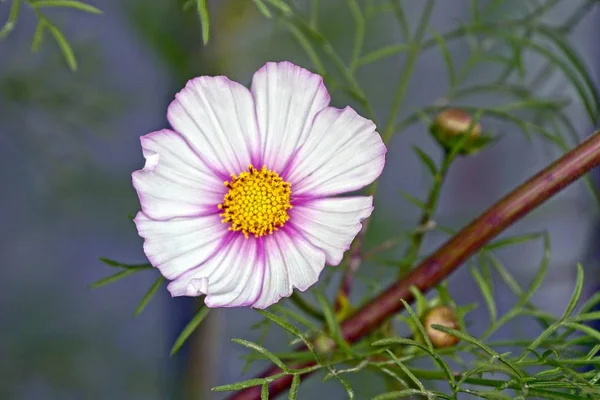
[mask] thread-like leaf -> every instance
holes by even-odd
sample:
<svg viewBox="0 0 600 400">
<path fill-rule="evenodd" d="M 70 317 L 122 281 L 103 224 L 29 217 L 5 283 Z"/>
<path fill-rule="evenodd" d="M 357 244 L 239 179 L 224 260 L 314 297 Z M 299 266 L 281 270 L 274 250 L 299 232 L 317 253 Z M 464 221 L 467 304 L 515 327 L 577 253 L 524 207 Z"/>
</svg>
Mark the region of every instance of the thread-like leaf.
<svg viewBox="0 0 600 400">
<path fill-rule="evenodd" d="M 402 190 L 399 190 L 399 194 L 408 202 L 423 210 L 427 208 L 427 205 L 423 202 L 410 194 L 409 193 Z"/>
<path fill-rule="evenodd" d="M 357 62 L 357 67 L 360 66 L 370 64 L 382 60 L 386 58 L 406 51 L 412 47 L 408 44 L 404 43 L 405 44 L 398 44 L 386 46 L 368 53 L 360 58 Z"/>
<path fill-rule="evenodd" d="M 355 396 L 354 391 L 349 383 L 342 377 L 337 374 L 334 370 L 330 369 L 330 373 L 340 382 L 346 391 L 349 400 L 353 400 Z"/>
<path fill-rule="evenodd" d="M 268 383 L 264 383 L 261 388 L 261 400 L 269 400 L 269 385 Z"/>
<path fill-rule="evenodd" d="M 503 248 L 508 246 L 525 243 L 539 238 L 544 234 L 538 232 L 536 233 L 532 233 L 521 235 L 512 236 L 500 239 L 492 242 L 485 247 L 486 250 L 495 250 Z"/>
<path fill-rule="evenodd" d="M 127 269 L 101 279 L 93 283 L 88 286 L 90 288 L 98 288 L 109 284 L 117 281 L 135 273 L 139 271 L 139 269 Z"/>
<path fill-rule="evenodd" d="M 204 45 L 208 44 L 210 32 L 210 16 L 207 3 L 207 0 L 196 0 L 196 6 L 197 12 L 199 16 L 202 30 L 202 37 Z"/>
<path fill-rule="evenodd" d="M 262 0 L 253 0 L 254 3 L 257 8 L 264 16 L 268 18 L 272 18 L 272 15 L 270 11 L 266 5 Z"/>
<path fill-rule="evenodd" d="M 476 346 L 482 350 L 495 359 L 497 359 L 505 365 L 512 371 L 514 372 L 514 377 L 519 379 L 525 375 L 521 370 L 511 363 L 506 360 L 501 354 L 499 354 L 491 348 L 483 343 L 479 341 L 475 338 L 461 331 L 444 326 L 436 324 L 431 325 L 432 328 L 457 337 L 462 340 Z"/>
<path fill-rule="evenodd" d="M 105 264 L 112 267 L 128 269 L 149 269 L 153 268 L 151 264 L 147 263 L 141 264 L 127 264 L 103 257 L 99 257 L 99 260 Z"/>
<path fill-rule="evenodd" d="M 404 389 L 404 390 L 388 392 L 374 397 L 372 400 L 390 400 L 406 398 L 408 397 L 421 395 L 422 396 L 427 396 L 428 393 L 417 389 Z"/>
<path fill-rule="evenodd" d="M 421 162 L 425 165 L 432 176 L 435 176 L 437 173 L 437 167 L 435 163 L 431 157 L 424 151 L 419 147 L 415 145 L 412 146 L 412 147 L 414 151 L 415 151 Z"/>
<path fill-rule="evenodd" d="M 102 14 L 101 10 L 95 7 L 83 2 L 74 0 L 38 0 L 32 3 L 33 6 L 38 8 L 49 7 L 65 7 L 75 9 L 86 12 L 94 14 Z"/>
<path fill-rule="evenodd" d="M 577 273 L 576 284 L 570 300 L 563 315 L 561 319 L 565 319 L 571 315 L 577 304 L 581 296 L 583 288 L 584 280 L 584 273 L 583 268 L 581 264 L 577 264 Z"/>
<path fill-rule="evenodd" d="M 258 344 L 253 342 L 241 339 L 237 339 L 233 338 L 232 342 L 242 345 L 251 349 L 262 355 L 273 362 L 276 365 L 285 372 L 289 372 L 289 369 L 282 360 L 278 358 L 275 354 Z"/>
<path fill-rule="evenodd" d="M 413 346 L 418 348 L 428 353 L 441 368 L 444 372 L 449 383 L 452 388 L 456 385 L 454 374 L 447 363 L 436 351 L 432 350 L 426 346 L 412 339 L 397 337 L 389 338 L 381 339 L 372 343 L 373 346 L 379 346 L 402 345 Z"/>
<path fill-rule="evenodd" d="M 288 398 L 288 400 L 297 400 L 298 397 L 298 393 L 300 385 L 301 379 L 300 380 L 300 375 L 296 374 L 293 377 L 292 383 L 290 387 Z"/>
<path fill-rule="evenodd" d="M 449 49 L 446 41 L 444 37 L 434 30 L 430 30 L 431 34 L 438 44 L 438 48 L 446 65 L 446 69 L 448 77 L 449 83 L 450 88 L 454 88 L 456 84 L 456 76 L 454 64 L 452 56 Z"/>
<path fill-rule="evenodd" d="M 411 318 L 414 325 L 417 329 L 422 337 L 430 353 L 434 352 L 433 345 L 426 331 L 419 318 L 415 313 L 412 308 L 404 299 L 400 299 Z"/>
<path fill-rule="evenodd" d="M 159 276 L 154 282 L 141 300 L 139 304 L 134 312 L 134 315 L 137 316 L 141 314 L 144 310 L 150 301 L 158 291 L 164 281 L 164 276 Z"/>
<path fill-rule="evenodd" d="M 190 336 L 207 316 L 210 310 L 204 304 L 188 324 L 184 328 L 176 340 L 170 352 L 171 356 L 177 353 L 177 352 L 183 345 Z"/>
<path fill-rule="evenodd" d="M 347 353 L 351 352 L 348 344 L 342 336 L 340 329 L 339 324 L 331 307 L 329 303 L 322 293 L 316 290 L 315 295 L 317 300 L 323 311 L 325 318 L 327 327 L 330 335 L 337 345 Z"/>
<path fill-rule="evenodd" d="M 425 392 L 426 390 L 423 384 L 400 360 L 392 351 L 388 350 L 386 350 L 386 351 L 390 357 L 400 368 L 408 377 L 419 389 L 420 391 Z"/>
<path fill-rule="evenodd" d="M 490 323 L 494 324 L 497 318 L 497 311 L 495 302 L 493 294 L 490 286 L 488 282 L 482 276 L 477 268 L 473 268 L 471 271 L 474 278 L 481 292 L 486 303 L 490 319 Z"/>
<path fill-rule="evenodd" d="M 266 318 L 270 320 L 284 329 L 304 342 L 304 343 L 313 354 L 318 363 L 319 359 L 317 353 L 315 353 L 314 348 L 312 344 L 304 335 L 300 330 L 293 325 L 274 314 L 269 312 L 269 311 L 257 309 L 256 311 L 258 312 Z"/>
<path fill-rule="evenodd" d="M 254 378 L 233 384 L 230 384 L 214 387 L 210 390 L 219 392 L 224 391 L 235 391 L 251 387 L 262 385 L 266 382 L 269 382 L 269 380 L 265 378 Z"/>
<path fill-rule="evenodd" d="M 42 43 L 44 37 L 44 33 L 45 29 L 44 24 L 42 21 L 38 21 L 34 34 L 32 42 L 31 49 L 32 53 L 34 53 L 38 51 Z"/>
<path fill-rule="evenodd" d="M 63 55 L 69 67 L 73 71 L 77 71 L 77 62 L 73 51 L 70 44 L 69 44 L 64 35 L 56 26 L 51 23 L 46 19 L 45 21 L 45 25 L 48 30 L 58 44 Z"/>
<path fill-rule="evenodd" d="M 4 39 L 14 28 L 17 22 L 18 16 L 19 18 L 21 0 L 13 0 L 11 6 L 11 7 L 7 21 L 0 30 L 0 40 Z"/>
</svg>

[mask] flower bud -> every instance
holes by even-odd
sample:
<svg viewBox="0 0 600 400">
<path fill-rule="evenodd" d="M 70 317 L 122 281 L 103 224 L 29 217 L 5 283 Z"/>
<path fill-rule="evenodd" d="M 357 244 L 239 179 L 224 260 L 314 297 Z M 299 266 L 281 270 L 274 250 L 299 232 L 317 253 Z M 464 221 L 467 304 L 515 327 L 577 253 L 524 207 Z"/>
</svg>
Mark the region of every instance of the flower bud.
<svg viewBox="0 0 600 400">
<path fill-rule="evenodd" d="M 317 353 L 322 355 L 326 355 L 331 353 L 335 347 L 335 342 L 329 337 L 321 333 L 315 338 L 314 343 L 315 349 Z"/>
<path fill-rule="evenodd" d="M 439 325 L 455 329 L 460 329 L 454 313 L 450 307 L 442 305 L 431 308 L 431 309 L 426 312 L 422 319 L 422 323 L 431 342 L 437 348 L 444 348 L 454 346 L 459 340 L 457 337 L 435 329 L 430 326 L 433 324 Z"/>
<path fill-rule="evenodd" d="M 460 109 L 447 109 L 439 113 L 430 127 L 430 132 L 442 147 L 447 151 L 455 150 L 455 146 L 461 146 L 457 149 L 459 154 L 470 154 L 479 150 L 493 140 L 490 136 L 482 135 L 482 125 L 478 122 L 475 123 L 471 115 Z"/>
<path fill-rule="evenodd" d="M 481 134 L 481 126 L 479 122 L 475 123 L 472 127 L 473 119 L 468 113 L 460 109 L 446 109 L 438 114 L 434 123 L 443 135 L 450 137 L 466 134 L 472 139 L 479 137 Z"/>
</svg>

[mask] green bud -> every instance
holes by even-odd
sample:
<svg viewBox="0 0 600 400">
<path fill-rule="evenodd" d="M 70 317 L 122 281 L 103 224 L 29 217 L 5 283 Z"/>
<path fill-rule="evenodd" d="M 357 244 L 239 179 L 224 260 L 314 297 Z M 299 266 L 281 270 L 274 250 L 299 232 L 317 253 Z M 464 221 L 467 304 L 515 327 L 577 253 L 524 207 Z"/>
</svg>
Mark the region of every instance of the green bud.
<svg viewBox="0 0 600 400">
<path fill-rule="evenodd" d="M 474 121 L 471 115 L 460 109 L 447 109 L 439 113 L 430 127 L 430 132 L 442 147 L 447 151 L 453 151 L 458 146 L 457 152 L 464 155 L 473 153 L 479 150 L 492 140 L 491 136 L 482 135 L 482 127 L 480 123 Z"/>
</svg>

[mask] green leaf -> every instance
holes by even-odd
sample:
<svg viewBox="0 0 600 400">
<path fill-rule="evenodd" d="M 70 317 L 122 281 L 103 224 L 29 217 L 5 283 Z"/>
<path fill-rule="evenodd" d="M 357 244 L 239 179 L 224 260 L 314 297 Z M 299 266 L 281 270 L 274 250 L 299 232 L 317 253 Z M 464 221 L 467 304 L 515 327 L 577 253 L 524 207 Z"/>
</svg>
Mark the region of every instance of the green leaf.
<svg viewBox="0 0 600 400">
<path fill-rule="evenodd" d="M 435 163 L 431 157 L 424 151 L 419 147 L 415 145 L 412 146 L 412 147 L 421 161 L 427 168 L 431 174 L 432 176 L 436 176 L 437 172 L 437 168 Z"/>
<path fill-rule="evenodd" d="M 584 279 L 584 273 L 583 268 L 581 264 L 577 264 L 577 276 L 575 288 L 570 300 L 564 313 L 561 319 L 565 319 L 572 313 L 578 302 L 580 298 L 583 289 Z"/>
<path fill-rule="evenodd" d="M 542 260 L 539 267 L 537 272 L 532 282 L 527 290 L 523 294 L 519 299 L 519 301 L 516 307 L 521 307 L 527 303 L 533 295 L 539 288 L 541 286 L 542 282 L 546 275 L 550 262 L 550 238 L 547 232 L 542 233 L 543 240 L 543 244 L 544 248 Z"/>
<path fill-rule="evenodd" d="M 585 71 L 579 70 L 575 72 L 570 64 L 561 57 L 545 47 L 541 45 L 521 37 L 515 36 L 505 31 L 499 31 L 498 33 L 506 38 L 522 45 L 539 54 L 561 70 L 563 74 L 570 82 L 577 92 L 586 109 L 591 121 L 595 123 L 598 121 L 597 111 L 598 111 L 598 100 L 594 95 L 590 101 L 588 94 L 588 85 L 581 82 L 579 74 L 581 74 L 586 82 L 590 79 Z M 575 60 L 566 58 L 573 63 Z M 575 63 L 576 68 L 579 64 Z"/>
<path fill-rule="evenodd" d="M 40 47 L 43 40 L 44 30 L 44 24 L 42 21 L 38 21 L 34 34 L 31 47 L 31 52 L 34 53 L 38 51 Z"/>
<path fill-rule="evenodd" d="M 400 2 L 393 0 L 391 0 L 390 3 L 395 17 L 400 27 L 403 39 L 407 42 L 411 39 L 410 36 L 410 26 L 408 22 L 408 19 Z"/>
<path fill-rule="evenodd" d="M 469 343 L 478 347 L 492 357 L 498 360 L 505 365 L 514 372 L 514 377 L 518 379 L 524 377 L 524 373 L 514 365 L 506 360 L 504 356 L 498 353 L 488 346 L 469 335 L 461 331 L 444 326 L 436 324 L 431 325 L 432 328 L 446 333 L 457 337 L 463 341 Z"/>
<path fill-rule="evenodd" d="M 44 19 L 47 28 L 58 44 L 65 59 L 69 67 L 73 71 L 77 71 L 77 62 L 73 51 L 70 45 L 66 39 L 64 35 L 56 26 L 51 23 L 46 19 Z"/>
<path fill-rule="evenodd" d="M 274 314 L 265 310 L 256 309 L 256 311 L 266 318 L 270 320 L 284 329 L 293 335 L 302 340 L 307 347 L 313 354 L 318 362 L 319 361 L 317 353 L 315 353 L 314 348 L 312 344 L 304 335 L 300 330 L 293 325 Z"/>
<path fill-rule="evenodd" d="M 342 377 L 338 374 L 332 369 L 330 367 L 330 372 L 342 385 L 346 391 L 349 400 L 353 400 L 354 398 L 354 392 L 350 384 Z"/>
<path fill-rule="evenodd" d="M 276 355 L 265 348 L 256 343 L 249 341 L 241 339 L 237 339 L 233 338 L 232 342 L 242 345 L 251 349 L 262 355 L 273 362 L 276 365 L 284 372 L 289 372 L 289 369 L 282 360 L 277 357 Z"/>
<path fill-rule="evenodd" d="M 373 346 L 378 346 L 401 345 L 406 345 L 415 346 L 423 349 L 428 350 L 426 346 L 423 345 L 412 339 L 405 338 L 399 337 L 391 337 L 389 338 L 380 339 L 372 343 Z"/>
<path fill-rule="evenodd" d="M 275 304 L 271 306 L 271 309 L 288 318 L 295 321 L 309 329 L 313 330 L 317 330 L 317 326 L 312 323 L 302 315 L 292 310 L 291 309 L 280 304 Z"/>
<path fill-rule="evenodd" d="M 195 1 L 193 0 L 186 0 L 182 7 L 182 8 L 183 11 L 187 11 L 191 10 L 194 6 Z"/>
<path fill-rule="evenodd" d="M 315 295 L 317 300 L 323 311 L 328 329 L 330 335 L 337 345 L 341 348 L 347 353 L 351 352 L 350 351 L 350 347 L 341 334 L 339 325 L 336 318 L 334 313 L 329 304 L 329 303 L 322 293 L 316 290 Z"/>
<path fill-rule="evenodd" d="M 400 399 L 419 395 L 423 396 L 427 396 L 427 392 L 423 392 L 419 390 L 415 389 L 404 389 L 404 390 L 388 392 L 374 397 L 372 400 L 389 400 Z"/>
<path fill-rule="evenodd" d="M 400 345 L 413 346 L 418 348 L 429 354 L 445 373 L 448 382 L 453 389 L 456 384 L 455 378 L 454 374 L 447 363 L 438 353 L 424 345 L 412 339 L 405 338 L 399 337 L 393 337 L 377 340 L 370 345 L 375 346 L 381 346 Z"/>
<path fill-rule="evenodd" d="M 204 45 L 208 43 L 210 31 L 210 16 L 207 4 L 207 0 L 196 0 L 196 6 L 199 16 L 202 28 L 202 37 Z"/>
<path fill-rule="evenodd" d="M 170 355 L 172 356 L 182 347 L 185 342 L 189 337 L 206 317 L 210 310 L 205 304 L 200 309 L 188 324 L 184 328 L 176 340 L 171 350 Z"/>
<path fill-rule="evenodd" d="M 460 389 L 459 392 L 470 394 L 474 397 L 492 400 L 514 400 L 514 397 L 511 397 L 501 393 L 493 392 L 486 391 L 486 392 L 482 391 L 478 391 L 469 389 Z"/>
<path fill-rule="evenodd" d="M 233 384 L 230 384 L 218 386 L 211 389 L 213 391 L 219 391 L 217 392 L 226 391 L 235 391 L 251 387 L 262 385 L 269 380 L 265 378 L 254 378 Z"/>
<path fill-rule="evenodd" d="M 536 26 L 538 32 L 553 42 L 563 53 L 566 59 L 570 61 L 583 80 L 585 86 L 591 93 L 592 100 L 595 104 L 596 114 L 600 109 L 600 95 L 597 89 L 597 85 L 595 83 L 581 57 L 577 55 L 574 48 L 564 39 L 563 35 L 558 34 L 555 30 L 546 28 L 541 25 Z M 598 122 L 598 115 L 591 115 L 591 119 L 596 123 Z"/>
<path fill-rule="evenodd" d="M 373 63 L 391 56 L 401 53 L 410 49 L 411 48 L 410 44 L 405 43 L 401 44 L 398 44 L 386 46 L 368 53 L 362 57 L 357 61 L 357 67 L 360 66 Z"/>
<path fill-rule="evenodd" d="M 423 314 L 427 311 L 429 307 L 427 299 L 423 294 L 416 286 L 412 285 L 409 290 L 410 290 L 414 297 L 416 302 L 417 310 L 416 314 L 419 316 L 423 316 Z"/>
<path fill-rule="evenodd" d="M 584 333 L 598 341 L 600 341 L 600 332 L 589 326 L 580 324 L 578 323 L 570 322 L 566 322 L 564 325 L 575 330 L 577 330 Z"/>
<path fill-rule="evenodd" d="M 11 6 L 8 19 L 0 31 L 0 40 L 3 40 L 14 28 L 16 24 L 19 14 L 20 10 L 20 6 L 21 0 L 13 0 Z"/>
<path fill-rule="evenodd" d="M 114 260 L 103 257 L 99 257 L 99 260 L 105 264 L 112 267 L 128 269 L 151 269 L 153 268 L 151 264 L 147 263 L 141 264 L 126 264 L 118 262 Z"/>
<path fill-rule="evenodd" d="M 447 72 L 449 81 L 449 85 L 451 89 L 455 87 L 456 83 L 456 75 L 452 55 L 449 49 L 446 41 L 444 37 L 437 32 L 433 30 L 430 31 L 437 44 L 446 65 Z"/>
<path fill-rule="evenodd" d="M 297 374 L 293 376 L 293 378 L 292 383 L 290 389 L 288 397 L 288 400 L 297 400 L 298 393 L 300 385 L 301 380 L 299 374 Z"/>
<path fill-rule="evenodd" d="M 35 7 L 66 7 L 75 9 L 94 14 L 102 14 L 103 12 L 99 9 L 95 7 L 80 1 L 70 0 L 39 0 L 31 3 Z"/>
<path fill-rule="evenodd" d="M 98 288 L 110 284 L 135 273 L 139 271 L 138 269 L 128 269 L 114 274 L 107 277 L 103 278 L 88 286 L 88 288 Z"/>
<path fill-rule="evenodd" d="M 418 387 L 420 391 L 425 392 L 426 392 L 426 390 L 423 384 L 396 356 L 393 352 L 388 349 L 385 350 L 388 354 L 400 368 L 417 387 Z"/>
<path fill-rule="evenodd" d="M 495 250 L 509 246 L 517 244 L 521 244 L 533 240 L 540 238 L 544 233 L 537 232 L 533 233 L 513 236 L 497 240 L 492 242 L 486 246 L 485 245 L 486 250 Z"/>
<path fill-rule="evenodd" d="M 482 276 L 477 268 L 473 268 L 471 271 L 474 278 L 477 283 L 486 303 L 490 319 L 490 323 L 494 324 L 497 318 L 497 311 L 494 298 L 491 287 L 487 281 Z"/>
<path fill-rule="evenodd" d="M 268 2 L 274 6 L 285 15 L 291 16 L 293 13 L 292 8 L 282 0 L 268 0 Z"/>
<path fill-rule="evenodd" d="M 261 388 L 261 400 L 269 400 L 269 385 L 268 383 L 264 383 Z"/>
<path fill-rule="evenodd" d="M 357 67 L 357 63 L 360 57 L 363 47 L 365 37 L 366 29 L 366 21 L 360 6 L 356 0 L 346 0 L 349 7 L 355 23 L 356 28 L 354 40 L 354 45 L 352 54 L 351 69 L 352 71 Z"/>
<path fill-rule="evenodd" d="M 419 332 L 427 347 L 430 353 L 434 351 L 432 342 L 427 334 L 425 329 L 420 320 L 411 307 L 404 299 L 400 299 L 404 306 L 406 310 L 409 314 L 415 326 Z"/>
<path fill-rule="evenodd" d="M 426 204 L 420 200 L 410 194 L 409 193 L 402 190 L 399 190 L 399 194 L 407 201 L 411 203 L 417 207 L 423 210 L 427 208 Z"/>
<path fill-rule="evenodd" d="M 140 315 L 144 310 L 147 305 L 157 292 L 160 287 L 164 281 L 164 276 L 159 276 L 154 282 L 141 300 L 134 313 L 135 317 L 136 316 Z"/>
<path fill-rule="evenodd" d="M 264 16 L 268 18 L 272 18 L 272 15 L 270 11 L 266 5 L 262 0 L 253 0 L 257 8 Z"/>
</svg>

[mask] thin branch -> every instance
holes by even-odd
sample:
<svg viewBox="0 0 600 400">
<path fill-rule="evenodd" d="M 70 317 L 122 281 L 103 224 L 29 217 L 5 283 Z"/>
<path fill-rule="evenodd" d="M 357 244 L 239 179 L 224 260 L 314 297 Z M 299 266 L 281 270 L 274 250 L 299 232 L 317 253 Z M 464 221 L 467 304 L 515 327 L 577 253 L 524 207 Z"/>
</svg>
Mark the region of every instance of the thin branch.
<svg viewBox="0 0 600 400">
<path fill-rule="evenodd" d="M 378 327 L 385 321 L 403 308 L 402 300 L 409 302 L 414 300 L 413 293 L 410 289 L 413 285 L 423 292 L 428 291 L 446 278 L 466 260 L 497 235 L 570 184 L 600 164 L 600 130 L 587 140 L 520 186 L 459 232 L 406 276 L 392 285 L 341 324 L 341 332 L 344 339 L 350 343 L 355 342 Z M 270 399 L 287 389 L 291 383 L 293 375 L 287 375 L 273 381 L 269 386 Z M 228 400 L 260 400 L 260 388 L 248 388 L 233 394 Z M 281 370 L 271 368 L 261 376 L 267 376 Z"/>
<path fill-rule="evenodd" d="M 410 269 L 418 258 L 420 249 L 427 229 L 422 229 L 427 226 L 431 221 L 436 211 L 440 196 L 441 189 L 451 165 L 455 158 L 456 153 L 446 152 L 440 169 L 434 177 L 434 183 L 429 193 L 425 208 L 422 213 L 419 223 L 419 228 L 411 238 L 411 242 L 406 252 L 403 267 L 399 270 L 399 279 L 405 274 L 407 269 Z"/>
</svg>

